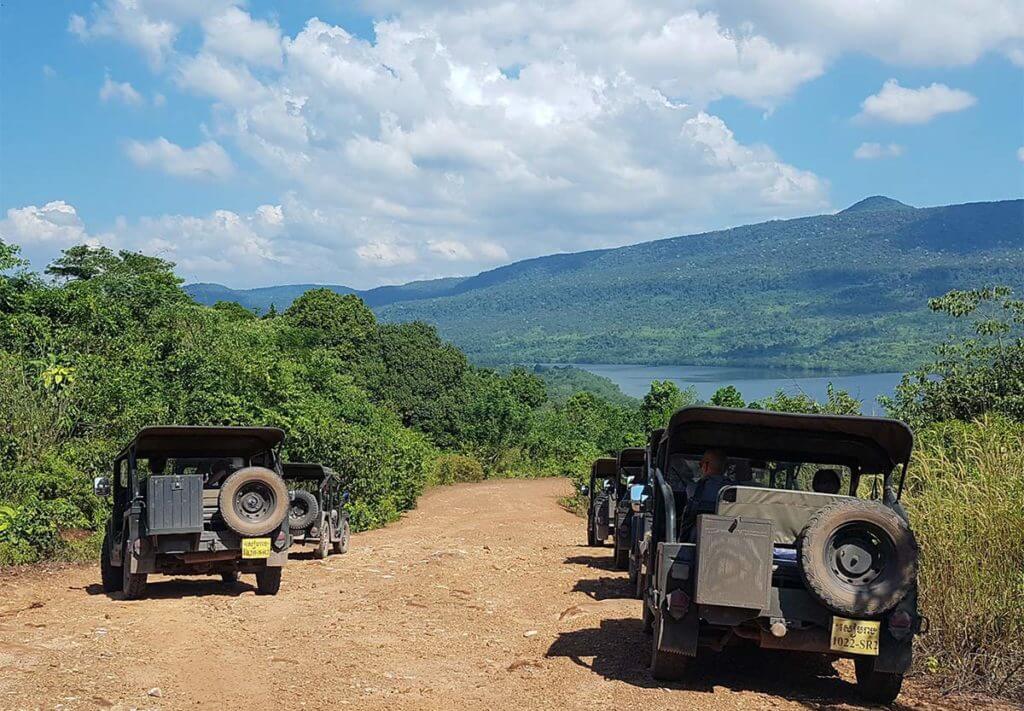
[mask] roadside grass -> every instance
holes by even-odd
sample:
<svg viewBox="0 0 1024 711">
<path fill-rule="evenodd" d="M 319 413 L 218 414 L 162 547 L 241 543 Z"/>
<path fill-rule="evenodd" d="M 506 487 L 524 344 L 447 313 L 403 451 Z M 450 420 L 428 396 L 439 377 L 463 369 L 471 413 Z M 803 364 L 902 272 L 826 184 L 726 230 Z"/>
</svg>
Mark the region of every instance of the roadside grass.
<svg viewBox="0 0 1024 711">
<path fill-rule="evenodd" d="M 910 471 L 905 502 L 921 548 L 920 595 L 922 609 L 932 622 L 929 633 L 920 637 L 916 657 L 918 668 L 947 689 L 973 689 L 1017 699 L 1024 699 L 1024 424 L 991 417 L 974 422 L 947 422 L 918 431 L 918 443 Z"/>
</svg>

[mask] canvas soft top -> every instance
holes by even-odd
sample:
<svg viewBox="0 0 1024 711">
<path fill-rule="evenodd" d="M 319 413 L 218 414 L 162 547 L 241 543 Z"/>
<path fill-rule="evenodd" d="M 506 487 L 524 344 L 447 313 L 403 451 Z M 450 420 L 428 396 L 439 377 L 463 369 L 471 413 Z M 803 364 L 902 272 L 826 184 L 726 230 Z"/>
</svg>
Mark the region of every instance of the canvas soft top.
<svg viewBox="0 0 1024 711">
<path fill-rule="evenodd" d="M 273 448 L 281 444 L 285 438 L 284 430 L 274 427 L 196 426 L 175 426 L 146 427 L 142 429 L 120 455 L 124 457 L 133 446 L 137 457 L 143 458 L 156 457 L 199 457 L 219 455 L 230 455 L 248 457 Z"/>
<path fill-rule="evenodd" d="M 617 459 L 620 467 L 632 467 L 643 466 L 646 460 L 646 450 L 643 448 L 625 448 L 619 452 Z"/>
<path fill-rule="evenodd" d="M 281 464 L 283 473 L 285 479 L 318 481 L 326 477 L 332 477 L 337 478 L 336 472 L 328 467 L 326 467 L 319 463 L 308 463 L 286 462 Z"/>
<path fill-rule="evenodd" d="M 592 476 L 610 478 L 616 476 L 616 459 L 606 457 L 597 459 L 593 462 L 591 472 Z"/>
<path fill-rule="evenodd" d="M 672 416 L 667 429 L 670 453 L 717 448 L 724 450 L 729 456 L 770 459 L 782 461 L 803 461 L 857 466 L 866 471 L 887 473 L 908 460 L 913 446 L 913 434 L 905 423 L 893 419 L 872 417 L 781 413 L 746 409 L 695 406 L 681 409 Z"/>
</svg>

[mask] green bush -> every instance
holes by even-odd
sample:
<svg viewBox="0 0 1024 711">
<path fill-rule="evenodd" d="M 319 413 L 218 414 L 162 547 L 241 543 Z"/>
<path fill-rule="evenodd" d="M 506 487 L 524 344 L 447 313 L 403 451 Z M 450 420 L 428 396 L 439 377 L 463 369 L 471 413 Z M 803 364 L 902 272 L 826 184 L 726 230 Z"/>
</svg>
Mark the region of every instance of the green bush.
<svg viewBox="0 0 1024 711">
<path fill-rule="evenodd" d="M 438 457 L 433 464 L 432 482 L 441 485 L 468 482 L 478 482 L 484 480 L 484 473 L 481 463 L 474 458 L 456 454 L 445 454 Z"/>
<path fill-rule="evenodd" d="M 919 638 L 918 663 L 952 687 L 969 687 L 1019 698 L 1024 697 L 1024 424 L 988 416 L 972 423 L 950 422 L 933 425 L 917 432 L 918 444 L 909 473 L 905 502 L 921 548 L 920 591 L 922 609 L 932 623 L 930 633 Z"/>
</svg>

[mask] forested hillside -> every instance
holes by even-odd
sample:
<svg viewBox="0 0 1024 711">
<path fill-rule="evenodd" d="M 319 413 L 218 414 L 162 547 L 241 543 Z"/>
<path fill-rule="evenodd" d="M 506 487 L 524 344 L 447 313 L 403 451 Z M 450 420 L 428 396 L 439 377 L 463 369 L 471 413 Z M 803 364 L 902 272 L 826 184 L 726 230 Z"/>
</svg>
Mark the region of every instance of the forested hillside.
<svg viewBox="0 0 1024 711">
<path fill-rule="evenodd" d="M 587 467 L 593 456 L 643 441 L 643 422 L 638 408 L 609 403 L 586 392 L 550 399 L 543 380 L 522 368 L 500 373 L 471 365 L 464 354 L 423 323 L 380 323 L 357 296 L 310 290 L 277 316 L 261 318 L 235 304 L 201 307 L 183 291 L 170 263 L 143 255 L 80 246 L 70 249 L 47 269 L 49 279 L 28 270 L 14 247 L 0 244 L 0 565 L 54 557 L 90 557 L 109 505 L 92 494 L 91 477 L 106 473 L 115 455 L 142 426 L 157 424 L 253 424 L 281 426 L 287 433 L 285 455 L 292 460 L 325 462 L 345 478 L 355 528 L 382 525 L 412 507 L 425 485 L 492 476 L 571 475 Z"/>
<path fill-rule="evenodd" d="M 433 324 L 477 363 L 542 362 L 610 362 L 664 364 L 741 364 L 870 371 L 905 370 L 915 365 L 940 340 L 940 323 L 924 306 L 927 299 L 953 289 L 991 282 L 1024 288 L 1024 200 L 917 209 L 876 196 L 835 214 L 760 224 L 613 249 L 538 258 L 509 265 L 468 278 L 443 280 L 358 292 L 384 321 L 424 320 Z M 294 288 L 279 287 L 251 292 L 218 293 L 214 300 L 236 298 L 252 308 L 286 307 Z M 188 289 L 202 301 L 205 297 L 194 286 Z"/>
</svg>

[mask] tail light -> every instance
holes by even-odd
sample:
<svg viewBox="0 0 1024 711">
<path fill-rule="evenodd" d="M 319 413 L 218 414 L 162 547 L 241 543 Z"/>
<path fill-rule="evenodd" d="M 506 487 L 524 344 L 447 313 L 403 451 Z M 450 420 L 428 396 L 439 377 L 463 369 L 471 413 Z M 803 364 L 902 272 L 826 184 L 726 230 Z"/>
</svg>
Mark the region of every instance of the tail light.
<svg viewBox="0 0 1024 711">
<path fill-rule="evenodd" d="M 667 595 L 668 611 L 673 617 L 680 618 L 686 615 L 691 602 L 690 596 L 684 591 L 680 589 L 675 589 Z"/>
<path fill-rule="evenodd" d="M 284 547 L 287 541 L 287 535 L 284 530 L 280 530 L 275 538 L 274 543 L 275 548 L 280 549 Z"/>
</svg>

